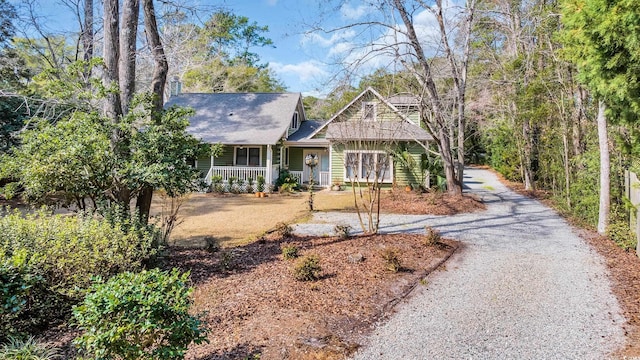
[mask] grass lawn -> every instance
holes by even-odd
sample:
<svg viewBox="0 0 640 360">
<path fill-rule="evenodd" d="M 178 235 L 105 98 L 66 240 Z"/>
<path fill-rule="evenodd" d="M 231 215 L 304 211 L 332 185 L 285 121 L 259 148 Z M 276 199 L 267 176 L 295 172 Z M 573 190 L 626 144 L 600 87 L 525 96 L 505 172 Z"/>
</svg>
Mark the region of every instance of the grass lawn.
<svg viewBox="0 0 640 360">
<path fill-rule="evenodd" d="M 273 194 L 266 198 L 258 198 L 251 194 L 232 195 L 206 194 L 192 194 L 180 209 L 179 216 L 183 221 L 174 231 L 171 237 L 171 245 L 190 247 L 200 247 L 204 245 L 204 236 L 211 236 L 215 237 L 223 247 L 228 247 L 244 245 L 252 241 L 274 227 L 279 222 L 290 223 L 302 218 L 308 214 L 308 193 L 304 192 L 287 195 Z M 353 207 L 352 193 L 348 192 L 317 191 L 315 195 L 314 208 L 320 211 L 333 211 L 346 210 Z M 154 203 L 152 207 L 152 216 L 161 212 L 162 200 L 160 196 L 154 196 Z"/>
</svg>

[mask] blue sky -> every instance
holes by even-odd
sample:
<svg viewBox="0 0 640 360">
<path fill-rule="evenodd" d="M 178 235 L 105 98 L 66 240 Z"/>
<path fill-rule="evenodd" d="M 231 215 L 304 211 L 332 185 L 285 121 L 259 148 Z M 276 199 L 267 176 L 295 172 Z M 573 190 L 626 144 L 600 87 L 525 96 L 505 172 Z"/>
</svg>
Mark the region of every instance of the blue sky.
<svg viewBox="0 0 640 360">
<path fill-rule="evenodd" d="M 309 32 L 312 23 L 316 23 L 327 29 L 335 29 L 347 24 L 374 18 L 380 20 L 381 14 L 373 10 L 362 1 L 354 0 L 338 1 L 334 0 L 185 0 L 185 3 L 196 4 L 208 8 L 209 14 L 214 7 L 230 10 L 237 15 L 247 16 L 250 20 L 269 27 L 268 37 L 273 40 L 275 47 L 252 49 L 260 56 L 262 63 L 267 63 L 287 87 L 288 91 L 301 92 L 305 95 L 324 96 L 337 84 L 336 80 L 341 78 L 341 72 L 348 64 L 359 63 L 358 72 L 362 75 L 382 67 L 392 70 L 395 63 L 391 56 L 375 51 L 385 45 L 399 40 L 388 30 L 383 29 L 371 30 L 347 28 L 330 32 L 315 31 Z M 39 0 L 40 10 L 47 20 L 47 24 L 50 29 L 76 26 L 74 22 L 65 20 L 74 18 L 66 7 L 60 5 L 58 0 Z M 436 25 L 432 16 L 424 11 L 414 15 L 417 30 L 422 36 L 423 42 L 428 43 Z M 202 13 L 202 21 L 208 19 L 208 14 Z M 362 64 L 362 58 L 368 59 Z M 451 4 L 457 0 L 449 0 Z M 9 0 L 15 3 L 19 0 Z M 351 82 L 357 82 L 357 78 Z"/>
<path fill-rule="evenodd" d="M 317 32 L 309 33 L 310 24 L 321 20 L 323 27 L 334 27 L 358 18 L 366 13 L 366 7 L 358 2 L 346 3 L 328 16 L 323 14 L 328 11 L 329 1 L 305 0 L 237 0 L 225 2 L 225 6 L 238 15 L 246 16 L 251 20 L 269 27 L 269 36 L 274 42 L 275 48 L 263 48 L 256 51 L 286 85 L 289 91 L 300 92 L 317 96 L 327 93 L 334 84 L 331 80 L 339 70 L 337 66 L 333 64 L 336 53 L 336 46 L 342 44 L 340 35 Z M 321 19 L 323 16 L 331 20 Z M 325 8 L 320 8 L 322 2 Z"/>
<path fill-rule="evenodd" d="M 395 71 L 399 65 L 394 55 L 384 51 L 386 45 L 400 41 L 396 33 L 386 28 L 339 28 L 344 25 L 371 20 L 380 20 L 386 15 L 388 24 L 397 24 L 389 14 L 383 14 L 361 0 L 229 0 L 225 2 L 200 0 L 204 3 L 223 6 L 238 15 L 247 16 L 250 20 L 269 27 L 269 36 L 274 42 L 275 48 L 256 49 L 263 62 L 267 62 L 285 84 L 289 91 L 301 92 L 305 95 L 323 96 L 330 92 L 344 74 L 343 70 L 348 67 L 352 71 L 357 68 L 350 82 L 355 85 L 359 77 L 380 68 Z M 414 13 L 414 25 L 428 55 L 434 55 L 439 47 L 439 32 L 436 20 L 430 12 L 424 10 Z M 459 15 L 460 8 L 457 0 L 445 0 L 445 13 L 453 18 Z M 325 29 L 335 29 L 330 32 L 316 31 L 310 32 L 312 22 L 316 23 Z M 405 26 L 397 25 L 400 30 Z"/>
<path fill-rule="evenodd" d="M 318 0 L 242 0 L 240 1 L 228 1 L 225 6 L 238 15 L 246 16 L 260 25 L 266 25 L 270 28 L 268 36 L 273 40 L 275 48 L 267 48 L 255 49 L 260 56 L 262 61 L 269 63 L 271 68 L 286 85 L 289 91 L 311 93 L 315 93 L 320 89 L 324 88 L 324 82 L 330 77 L 331 71 L 329 66 L 324 64 L 326 60 L 318 55 L 315 47 L 309 47 L 304 34 L 308 29 L 307 22 L 315 18 L 318 11 Z"/>
</svg>

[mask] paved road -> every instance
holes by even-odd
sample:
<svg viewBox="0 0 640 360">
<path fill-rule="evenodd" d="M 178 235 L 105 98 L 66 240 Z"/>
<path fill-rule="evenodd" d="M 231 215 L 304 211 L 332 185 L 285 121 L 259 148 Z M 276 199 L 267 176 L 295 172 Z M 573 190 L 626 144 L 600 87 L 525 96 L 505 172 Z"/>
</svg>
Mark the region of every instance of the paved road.
<svg viewBox="0 0 640 360">
<path fill-rule="evenodd" d="M 425 224 L 439 229 L 444 236 L 461 240 L 465 245 L 446 265 L 446 270 L 434 273 L 429 277 L 427 286 L 421 286 L 402 303 L 388 321 L 380 324 L 355 355 L 355 359 L 603 359 L 624 343 L 623 322 L 618 303 L 611 292 L 603 260 L 572 232 L 572 228 L 553 211 L 536 201 L 514 193 L 501 184 L 490 171 L 468 168 L 465 177 L 465 185 L 471 192 L 480 195 L 489 208 L 482 213 L 442 216 L 386 215 L 381 220 L 382 232 L 423 232 Z M 355 215 L 340 213 L 317 213 L 309 224 L 299 224 L 294 231 L 300 233 L 332 233 L 334 224 L 350 224 L 357 228 Z"/>
</svg>

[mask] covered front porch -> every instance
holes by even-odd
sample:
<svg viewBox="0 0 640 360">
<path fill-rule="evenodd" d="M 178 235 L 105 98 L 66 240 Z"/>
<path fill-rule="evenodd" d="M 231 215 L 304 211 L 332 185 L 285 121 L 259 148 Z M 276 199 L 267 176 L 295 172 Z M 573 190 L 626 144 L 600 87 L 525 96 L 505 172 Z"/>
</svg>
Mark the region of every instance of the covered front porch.
<svg viewBox="0 0 640 360">
<path fill-rule="evenodd" d="M 209 186 L 213 183 L 229 184 L 231 181 L 243 189 L 248 185 L 255 184 L 261 176 L 265 181 L 265 191 L 268 191 L 278 178 L 281 167 L 280 147 L 277 145 L 225 145 L 220 156 L 197 159 L 196 167 L 204 174 L 204 181 Z"/>
<path fill-rule="evenodd" d="M 327 147 L 286 147 L 285 152 L 289 155 L 284 157 L 289 171 L 292 177 L 294 177 L 299 184 L 304 185 L 309 185 L 312 174 L 314 186 L 327 187 L 327 188 L 332 186 L 330 166 L 331 162 L 330 149 Z M 312 172 L 311 167 L 305 162 L 306 156 L 317 156 L 318 164 L 314 167 Z"/>
</svg>

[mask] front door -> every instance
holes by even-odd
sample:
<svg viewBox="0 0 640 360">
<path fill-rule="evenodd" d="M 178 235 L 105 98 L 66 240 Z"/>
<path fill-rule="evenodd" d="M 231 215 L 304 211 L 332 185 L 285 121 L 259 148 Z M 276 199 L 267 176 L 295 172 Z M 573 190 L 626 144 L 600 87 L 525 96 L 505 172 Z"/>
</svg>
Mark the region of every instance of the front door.
<svg viewBox="0 0 640 360">
<path fill-rule="evenodd" d="M 328 152 L 324 149 L 308 149 L 303 151 L 303 179 L 301 183 L 308 184 L 310 179 L 311 173 L 311 168 L 306 164 L 305 160 L 308 155 L 316 155 L 318 159 L 318 165 L 314 167 L 313 171 L 314 185 L 328 185 L 321 183 L 321 179 L 320 172 L 329 172 L 329 156 Z"/>
</svg>

